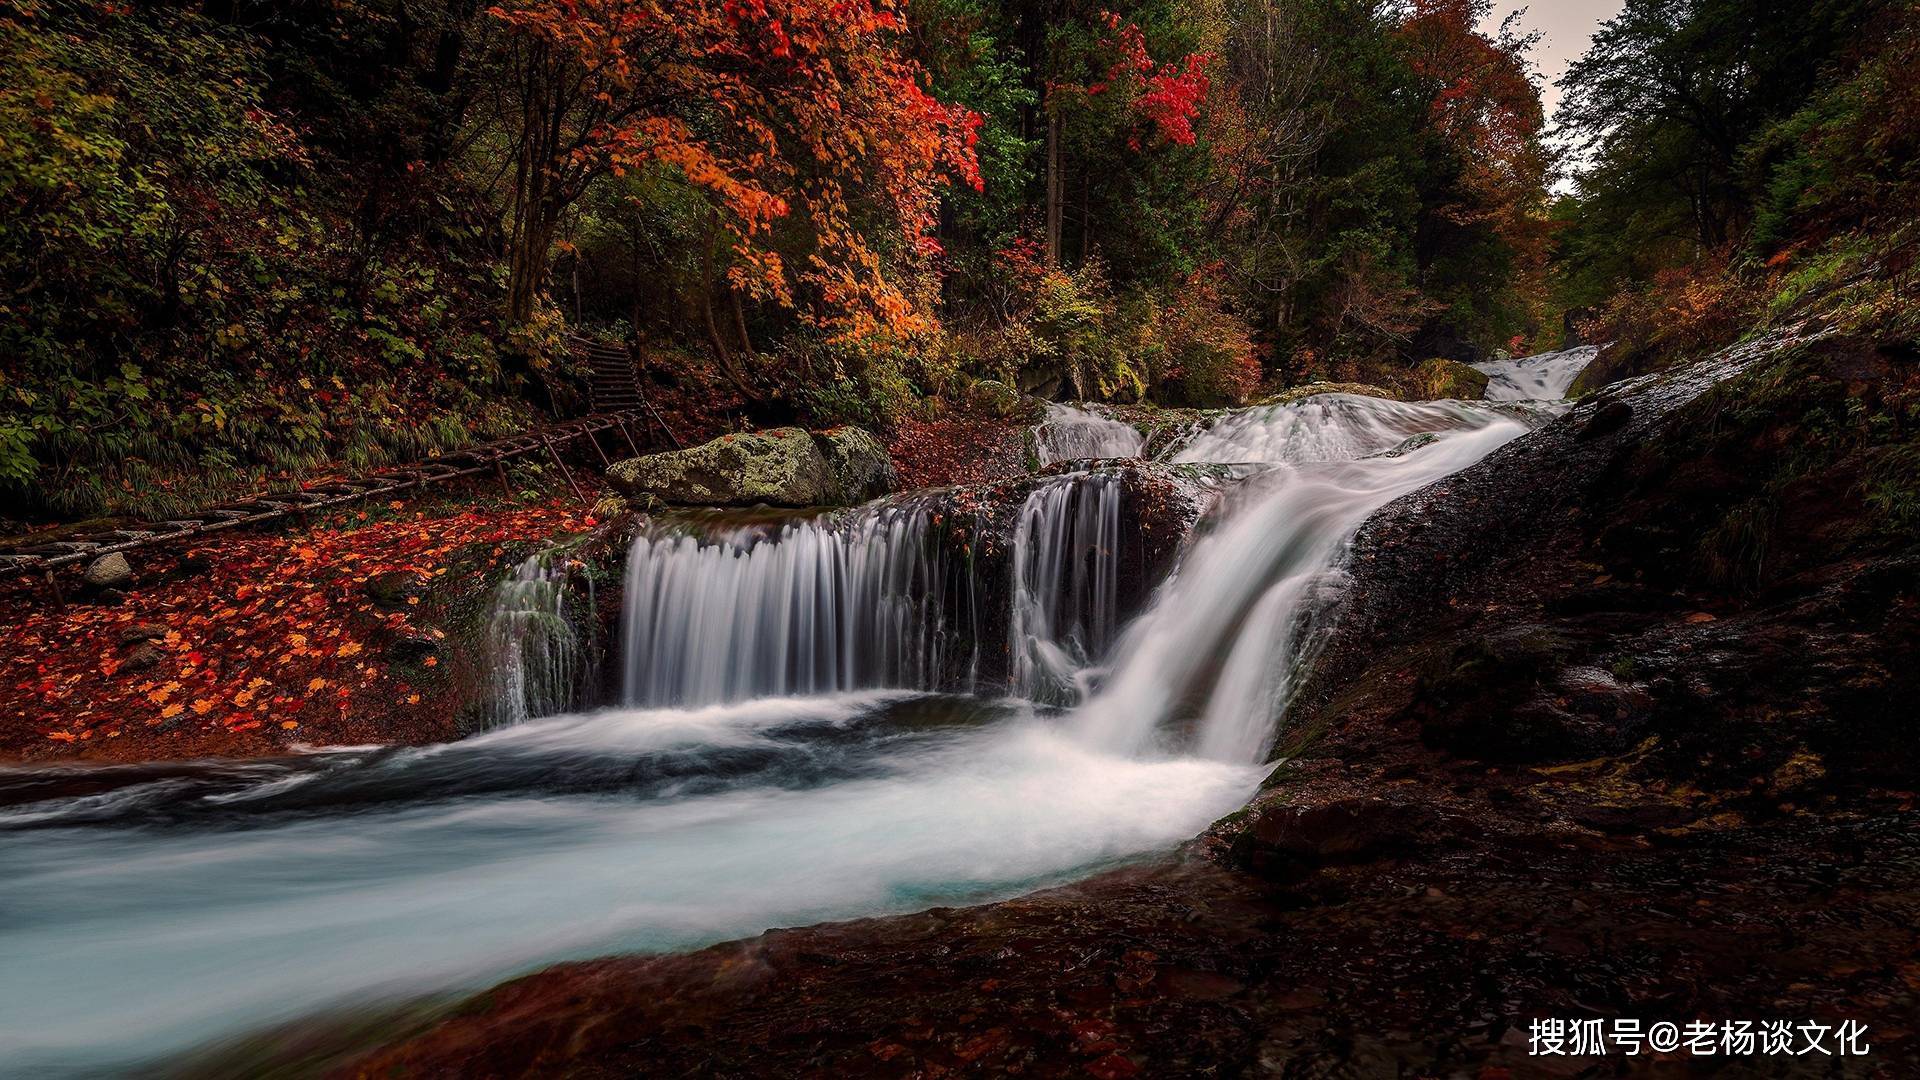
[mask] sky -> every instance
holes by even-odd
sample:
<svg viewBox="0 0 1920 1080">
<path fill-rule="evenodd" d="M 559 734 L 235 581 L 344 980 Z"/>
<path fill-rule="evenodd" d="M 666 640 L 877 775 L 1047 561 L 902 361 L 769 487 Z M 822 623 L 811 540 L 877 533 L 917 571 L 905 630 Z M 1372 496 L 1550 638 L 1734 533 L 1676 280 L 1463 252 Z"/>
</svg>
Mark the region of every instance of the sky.
<svg viewBox="0 0 1920 1080">
<path fill-rule="evenodd" d="M 1618 13 L 1623 0 L 1533 0 L 1525 9 L 1520 25 L 1523 32 L 1538 31 L 1545 35 L 1531 54 L 1545 80 L 1542 90 L 1543 103 L 1551 118 L 1559 103 L 1561 95 L 1555 83 L 1570 62 L 1585 53 L 1591 36 L 1603 21 Z M 1482 29 L 1490 33 L 1496 30 L 1505 16 L 1522 5 L 1511 0 L 1496 0 L 1495 7 Z"/>
<path fill-rule="evenodd" d="M 1549 122 L 1553 120 L 1562 96 L 1556 82 L 1570 63 L 1585 53 L 1592 35 L 1605 20 L 1617 14 L 1623 6 L 1623 0 L 1535 0 L 1525 7 L 1519 26 L 1520 33 L 1539 31 L 1543 35 L 1530 54 L 1542 78 L 1541 97 Z M 1481 28 L 1489 34 L 1496 32 L 1505 17 L 1521 5 L 1513 0 L 1496 0 L 1495 7 Z M 1577 154 L 1575 159 L 1562 163 L 1566 170 L 1551 185 L 1556 194 L 1567 194 L 1575 188 L 1572 174 L 1580 168 Z"/>
</svg>

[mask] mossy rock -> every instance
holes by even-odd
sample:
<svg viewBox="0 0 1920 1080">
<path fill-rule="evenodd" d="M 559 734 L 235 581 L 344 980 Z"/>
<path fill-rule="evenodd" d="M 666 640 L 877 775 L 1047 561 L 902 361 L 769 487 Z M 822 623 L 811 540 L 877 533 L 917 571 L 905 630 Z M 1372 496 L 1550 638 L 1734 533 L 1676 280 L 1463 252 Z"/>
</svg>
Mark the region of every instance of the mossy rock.
<svg viewBox="0 0 1920 1080">
<path fill-rule="evenodd" d="M 839 427 L 815 436 L 797 426 L 723 436 L 696 447 L 619 461 L 607 470 L 610 483 L 617 492 L 640 505 L 735 507 L 762 505 L 792 508 L 856 504 L 886 493 L 895 484 L 895 473 L 885 447 L 872 434 L 855 427 Z"/>
<path fill-rule="evenodd" d="M 1286 405 L 1324 394 L 1346 394 L 1387 399 L 1399 399 L 1400 395 L 1390 389 L 1372 384 L 1322 381 L 1295 386 L 1261 399 L 1254 403 L 1258 407 L 1266 407 Z"/>
<path fill-rule="evenodd" d="M 827 504 L 834 484 L 825 458 L 808 432 L 795 426 L 759 432 L 726 435 L 699 446 L 619 461 L 608 469 L 608 477 L 616 491 L 640 501 L 649 498 L 672 506 L 747 506 L 761 504 L 791 508 Z"/>
<path fill-rule="evenodd" d="M 829 476 L 828 502 L 838 505 L 855 505 L 889 493 L 897 485 L 897 474 L 886 448 L 874 435 L 858 427 L 841 426 L 817 434 L 814 438 L 826 462 Z"/>
<path fill-rule="evenodd" d="M 1442 358 L 1434 358 L 1421 363 L 1412 374 L 1411 381 L 1414 398 L 1426 400 L 1479 400 L 1484 397 L 1490 377 L 1467 364 Z"/>
<path fill-rule="evenodd" d="M 963 404 L 970 411 L 1004 419 L 1018 419 L 1026 417 L 1035 411 L 1034 403 L 1017 389 L 1001 381 L 988 379 L 976 381 L 968 385 L 963 392 Z"/>
</svg>

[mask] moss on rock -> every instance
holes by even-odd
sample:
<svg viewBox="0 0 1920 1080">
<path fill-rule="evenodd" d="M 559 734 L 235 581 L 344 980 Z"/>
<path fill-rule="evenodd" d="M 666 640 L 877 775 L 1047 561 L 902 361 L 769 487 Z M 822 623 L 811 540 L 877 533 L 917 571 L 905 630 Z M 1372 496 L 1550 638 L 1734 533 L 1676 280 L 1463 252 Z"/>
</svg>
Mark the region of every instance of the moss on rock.
<svg viewBox="0 0 1920 1080">
<path fill-rule="evenodd" d="M 723 436 L 703 445 L 616 462 L 607 472 L 615 490 L 641 504 L 731 507 L 763 505 L 791 508 L 854 504 L 887 492 L 894 485 L 894 470 L 885 448 L 872 434 L 853 426 L 836 428 L 816 436 L 797 426 Z"/>
<path fill-rule="evenodd" d="M 671 505 L 742 506 L 761 504 L 790 507 L 821 505 L 827 501 L 831 484 L 827 463 L 808 432 L 795 426 L 758 432 L 727 435 L 695 447 L 616 462 L 607 472 L 613 488 L 630 497 L 647 497 Z"/>
<path fill-rule="evenodd" d="M 886 448 L 875 436 L 861 428 L 841 426 L 816 434 L 815 440 L 825 460 L 829 477 L 828 502 L 838 505 L 853 505 L 890 493 L 897 485 L 897 474 Z"/>
<path fill-rule="evenodd" d="M 1469 365 L 1444 358 L 1432 358 L 1420 364 L 1411 375 L 1411 396 L 1416 399 L 1427 400 L 1453 399 L 1458 400 L 1478 400 L 1484 397 L 1489 380 L 1488 376 Z"/>
</svg>

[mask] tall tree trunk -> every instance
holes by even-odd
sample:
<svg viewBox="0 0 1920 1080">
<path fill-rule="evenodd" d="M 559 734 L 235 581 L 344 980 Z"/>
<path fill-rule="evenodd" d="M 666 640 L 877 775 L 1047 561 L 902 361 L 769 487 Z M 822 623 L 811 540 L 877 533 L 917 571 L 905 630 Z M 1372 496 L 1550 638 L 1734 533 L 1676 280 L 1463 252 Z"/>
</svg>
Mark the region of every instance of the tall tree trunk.
<svg viewBox="0 0 1920 1080">
<path fill-rule="evenodd" d="M 1083 173 L 1082 182 L 1080 256 L 1082 264 L 1093 256 L 1094 235 L 1090 192 L 1091 182 L 1090 175 Z"/>
<path fill-rule="evenodd" d="M 736 328 L 743 351 L 750 360 L 755 356 L 755 350 L 749 334 L 744 314 L 743 304 L 739 290 L 729 286 L 729 292 Z"/>
<path fill-rule="evenodd" d="M 709 236 L 703 259 L 703 277 L 701 293 L 701 308 L 716 363 L 727 379 L 750 401 L 760 401 L 761 395 L 740 370 L 727 346 L 714 311 L 713 290 L 717 275 L 717 248 L 719 240 L 718 218 L 715 214 L 709 221 Z M 744 339 L 744 326 L 741 330 Z"/>
<path fill-rule="evenodd" d="M 1058 115 L 1049 113 L 1046 140 L 1046 255 L 1049 263 L 1058 264 L 1062 257 L 1062 215 L 1064 195 L 1062 123 Z"/>
<path fill-rule="evenodd" d="M 546 46 L 534 46 L 525 66 L 520 141 L 515 167 L 507 322 L 509 327 L 523 326 L 531 317 L 547 271 L 547 257 L 554 231 L 554 147 L 548 119 L 550 87 Z"/>
</svg>

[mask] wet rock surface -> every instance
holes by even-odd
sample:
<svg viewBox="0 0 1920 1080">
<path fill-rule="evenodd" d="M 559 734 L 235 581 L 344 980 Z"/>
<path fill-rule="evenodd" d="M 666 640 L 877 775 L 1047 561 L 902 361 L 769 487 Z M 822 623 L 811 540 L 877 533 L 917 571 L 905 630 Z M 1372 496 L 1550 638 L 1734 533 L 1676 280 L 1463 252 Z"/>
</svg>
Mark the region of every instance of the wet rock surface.
<svg viewBox="0 0 1920 1080">
<path fill-rule="evenodd" d="M 1315 673 L 1294 701 L 1280 763 L 1256 800 L 1173 858 L 1006 903 L 776 932 L 692 954 L 565 965 L 482 994 L 454 1017 L 349 1066 L 354 1075 L 1321 1076 L 1899 1076 L 1917 1068 L 1913 1018 L 1920 1013 L 1920 828 L 1912 703 L 1920 700 L 1920 560 L 1912 538 L 1873 533 L 1842 480 L 1849 467 L 1775 486 L 1788 527 L 1756 573 L 1730 576 L 1698 552 L 1792 442 L 1703 423 L 1757 390 L 1724 380 L 1787 346 L 1761 343 L 1712 370 L 1612 390 L 1465 472 L 1389 506 L 1357 538 L 1349 590 Z M 1860 1021 L 1868 1026 L 1869 1058 L 1531 1058 L 1526 1023 L 1535 1019 Z"/>
</svg>

